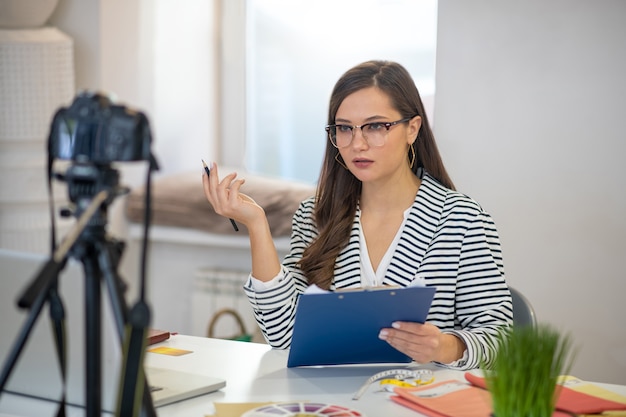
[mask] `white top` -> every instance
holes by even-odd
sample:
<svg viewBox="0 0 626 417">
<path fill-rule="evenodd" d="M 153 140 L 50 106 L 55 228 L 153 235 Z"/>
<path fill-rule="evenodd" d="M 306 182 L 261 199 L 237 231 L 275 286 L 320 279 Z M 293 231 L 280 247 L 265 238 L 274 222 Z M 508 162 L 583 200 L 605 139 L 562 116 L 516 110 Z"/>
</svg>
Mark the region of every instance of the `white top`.
<svg viewBox="0 0 626 417">
<path fill-rule="evenodd" d="M 364 288 L 371 287 L 381 286 L 383 280 L 399 241 L 410 210 L 410 207 L 403 212 L 403 221 L 398 229 L 394 238 L 380 262 L 377 270 L 374 271 L 369 255 L 366 241 L 360 221 L 358 223 L 359 234 L 361 253 L 361 283 Z"/>
</svg>

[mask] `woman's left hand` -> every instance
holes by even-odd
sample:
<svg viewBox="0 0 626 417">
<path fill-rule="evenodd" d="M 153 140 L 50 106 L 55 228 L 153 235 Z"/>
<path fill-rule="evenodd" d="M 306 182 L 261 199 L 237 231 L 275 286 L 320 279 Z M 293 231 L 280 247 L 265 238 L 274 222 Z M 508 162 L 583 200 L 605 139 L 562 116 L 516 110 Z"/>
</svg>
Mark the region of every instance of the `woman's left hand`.
<svg viewBox="0 0 626 417">
<path fill-rule="evenodd" d="M 464 343 L 454 335 L 442 333 L 437 327 L 429 323 L 399 322 L 394 322 L 391 328 L 385 328 L 380 331 L 379 338 L 386 341 L 393 347 L 411 357 L 414 361 L 424 364 L 434 361 L 442 363 L 450 363 L 461 358 L 465 349 Z"/>
</svg>

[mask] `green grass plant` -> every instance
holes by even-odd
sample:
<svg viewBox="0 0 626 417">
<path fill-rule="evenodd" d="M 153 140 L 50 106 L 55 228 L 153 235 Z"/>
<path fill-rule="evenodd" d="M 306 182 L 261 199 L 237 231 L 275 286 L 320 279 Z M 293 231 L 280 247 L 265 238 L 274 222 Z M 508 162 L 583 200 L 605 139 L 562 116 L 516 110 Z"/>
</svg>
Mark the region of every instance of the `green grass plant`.
<svg viewBox="0 0 626 417">
<path fill-rule="evenodd" d="M 557 382 L 560 376 L 568 373 L 573 362 L 572 345 L 571 336 L 562 334 L 547 324 L 540 324 L 536 326 L 516 326 L 500 333 L 498 338 L 499 348 L 492 369 L 485 373 L 487 385 L 492 397 L 493 417 L 550 417 L 553 413 L 558 392 Z"/>
</svg>

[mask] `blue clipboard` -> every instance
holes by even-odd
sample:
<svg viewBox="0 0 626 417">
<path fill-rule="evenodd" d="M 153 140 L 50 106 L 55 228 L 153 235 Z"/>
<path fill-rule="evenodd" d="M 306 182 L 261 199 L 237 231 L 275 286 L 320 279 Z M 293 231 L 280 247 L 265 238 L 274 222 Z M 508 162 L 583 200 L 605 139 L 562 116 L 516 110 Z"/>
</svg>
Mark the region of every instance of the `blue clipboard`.
<svg viewBox="0 0 626 417">
<path fill-rule="evenodd" d="M 424 323 L 431 305 L 435 292 L 434 287 L 413 287 L 393 288 L 347 291 L 305 294 L 299 297 L 287 367 L 354 364 L 391 363 L 411 362 L 411 358 L 392 347 L 386 342 L 377 338 L 380 330 L 391 326 L 393 321 L 407 321 Z"/>
</svg>

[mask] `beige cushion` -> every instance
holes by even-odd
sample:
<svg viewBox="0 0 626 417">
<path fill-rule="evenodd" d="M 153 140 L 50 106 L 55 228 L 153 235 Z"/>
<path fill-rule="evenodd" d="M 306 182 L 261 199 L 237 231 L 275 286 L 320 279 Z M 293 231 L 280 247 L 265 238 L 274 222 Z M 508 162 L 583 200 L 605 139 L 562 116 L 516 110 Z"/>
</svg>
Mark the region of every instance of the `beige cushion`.
<svg viewBox="0 0 626 417">
<path fill-rule="evenodd" d="M 229 220 L 216 214 L 204 195 L 202 184 L 201 170 L 169 175 L 152 180 L 152 224 L 202 230 L 212 233 L 237 235 L 248 234 L 245 226 L 239 225 L 240 232 L 235 232 Z M 266 212 L 273 237 L 290 235 L 292 217 L 301 201 L 315 194 L 315 188 L 311 185 L 244 173 L 237 176 L 246 179 L 241 191 L 255 200 Z M 132 190 L 126 200 L 126 215 L 131 222 L 142 223 L 144 214 L 145 185 Z M 220 168 L 221 176 L 235 170 L 226 168 Z"/>
</svg>

